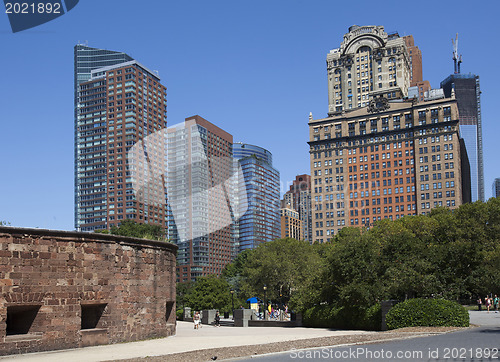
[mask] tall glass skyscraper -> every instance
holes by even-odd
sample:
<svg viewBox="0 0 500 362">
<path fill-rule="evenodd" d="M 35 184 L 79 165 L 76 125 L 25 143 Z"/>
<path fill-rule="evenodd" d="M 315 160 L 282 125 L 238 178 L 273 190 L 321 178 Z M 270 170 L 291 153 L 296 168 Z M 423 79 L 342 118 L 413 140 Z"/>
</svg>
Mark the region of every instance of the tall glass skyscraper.
<svg viewBox="0 0 500 362">
<path fill-rule="evenodd" d="M 157 141 L 152 142 L 153 134 L 166 128 L 166 89 L 160 82 L 160 77 L 124 53 L 94 48 L 83 45 L 76 45 L 74 49 L 74 90 L 75 102 L 74 119 L 75 155 L 75 228 L 79 231 L 92 231 L 117 225 L 123 220 L 128 219 L 141 223 L 152 223 L 166 227 L 166 201 L 164 183 L 161 177 L 154 178 L 144 170 L 151 170 L 151 165 L 161 170 L 164 150 Z M 145 174 L 148 180 L 143 180 Z"/>
<path fill-rule="evenodd" d="M 485 201 L 484 186 L 483 153 L 482 136 L 482 126 L 480 100 L 480 95 L 479 76 L 472 74 L 452 74 L 441 82 L 440 86 L 444 91 L 445 97 L 451 97 L 452 93 L 454 92 L 458 107 L 459 113 L 459 121 L 460 135 L 464 140 L 470 165 L 471 191 L 471 201 L 474 202 L 479 200 Z"/>
<path fill-rule="evenodd" d="M 246 213 L 239 213 L 241 216 L 237 224 L 237 228 L 239 247 L 240 251 L 255 248 L 262 243 L 272 241 L 279 238 L 281 234 L 280 223 L 280 194 L 279 190 L 280 180 L 280 176 L 279 171 L 272 166 L 272 154 L 267 150 L 261 147 L 253 145 L 241 143 L 235 143 L 233 146 L 233 157 L 238 163 L 243 173 L 243 177 L 240 181 L 238 187 L 239 198 L 244 199 L 242 192 L 246 197 L 246 203 L 237 203 L 239 208 L 246 207 Z"/>
</svg>

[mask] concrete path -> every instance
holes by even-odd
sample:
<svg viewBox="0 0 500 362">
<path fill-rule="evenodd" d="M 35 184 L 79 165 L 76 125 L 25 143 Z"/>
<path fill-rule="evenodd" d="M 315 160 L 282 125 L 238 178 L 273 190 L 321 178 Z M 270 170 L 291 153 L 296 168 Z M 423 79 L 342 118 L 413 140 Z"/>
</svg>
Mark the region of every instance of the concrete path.
<svg viewBox="0 0 500 362">
<path fill-rule="evenodd" d="M 246 328 L 236 327 L 216 327 L 204 325 L 200 330 L 194 330 L 192 323 L 184 322 L 177 322 L 177 336 L 137 342 L 125 343 L 59 351 L 45 352 L 0 357 L 0 361 L 16 361 L 80 362 L 104 361 L 151 356 L 157 356 L 203 349 L 271 343 L 276 342 L 321 337 L 360 334 L 369 334 L 375 332 L 335 330 L 313 328 L 251 327 Z"/>
<path fill-rule="evenodd" d="M 500 313 L 496 313 L 493 311 L 488 312 L 486 311 L 469 311 L 470 319 L 470 323 L 473 324 L 481 326 L 496 326 L 500 327 Z"/>
<path fill-rule="evenodd" d="M 16 355 L 0 357 L 0 361 L 17 361 L 80 362 L 106 361 L 151 356 L 157 356 L 203 349 L 271 343 L 275 342 L 333 336 L 376 333 L 377 332 L 359 331 L 333 330 L 318 328 L 311 328 L 253 327 L 244 328 L 234 327 L 216 327 L 204 325 L 200 330 L 194 330 L 192 323 L 184 322 L 177 322 L 177 335 L 172 337 L 135 342 L 67 350 Z M 483 326 L 500 326 L 500 313 L 470 311 L 471 324 Z"/>
</svg>

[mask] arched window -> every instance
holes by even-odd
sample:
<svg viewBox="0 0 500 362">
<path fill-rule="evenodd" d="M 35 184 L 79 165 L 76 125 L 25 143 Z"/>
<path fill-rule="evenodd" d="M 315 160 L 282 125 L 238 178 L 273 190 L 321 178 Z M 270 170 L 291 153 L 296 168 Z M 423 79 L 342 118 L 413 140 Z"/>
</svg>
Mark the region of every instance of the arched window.
<svg viewBox="0 0 500 362">
<path fill-rule="evenodd" d="M 357 53 L 367 52 L 371 53 L 371 48 L 367 46 L 364 46 L 360 47 L 357 51 Z"/>
</svg>

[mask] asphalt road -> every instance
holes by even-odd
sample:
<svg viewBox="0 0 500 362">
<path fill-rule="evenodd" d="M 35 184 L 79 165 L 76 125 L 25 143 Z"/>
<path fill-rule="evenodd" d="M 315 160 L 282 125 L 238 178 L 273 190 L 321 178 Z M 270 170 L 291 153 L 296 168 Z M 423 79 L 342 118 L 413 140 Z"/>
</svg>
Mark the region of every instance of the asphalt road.
<svg viewBox="0 0 500 362">
<path fill-rule="evenodd" d="M 300 360 L 307 361 L 355 361 L 359 362 L 366 361 L 433 361 L 500 361 L 500 313 L 471 312 L 471 323 L 481 326 L 480 327 L 462 331 L 430 336 L 382 343 L 340 347 L 327 347 L 281 353 L 241 360 L 245 361 L 261 362 L 294 361 Z"/>
</svg>

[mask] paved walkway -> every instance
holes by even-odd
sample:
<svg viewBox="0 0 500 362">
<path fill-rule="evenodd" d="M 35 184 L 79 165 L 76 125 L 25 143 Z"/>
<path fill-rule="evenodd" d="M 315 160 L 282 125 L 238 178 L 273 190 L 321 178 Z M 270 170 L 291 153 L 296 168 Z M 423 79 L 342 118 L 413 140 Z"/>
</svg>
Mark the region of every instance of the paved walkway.
<svg viewBox="0 0 500 362">
<path fill-rule="evenodd" d="M 0 357 L 0 361 L 15 361 L 80 362 L 104 361 L 151 356 L 157 356 L 203 349 L 248 345 L 261 344 L 300 339 L 332 336 L 375 333 L 374 332 L 358 331 L 333 330 L 316 328 L 305 328 L 297 327 L 293 328 L 273 327 L 250 327 L 246 328 L 234 327 L 216 327 L 204 325 L 200 330 L 194 330 L 193 323 L 183 322 L 177 322 L 177 335 L 170 337 L 143 341 L 91 347 L 59 351 L 45 352 Z"/>
<path fill-rule="evenodd" d="M 483 310 L 484 311 L 478 312 L 480 311 L 469 311 L 470 319 L 470 323 L 473 324 L 481 326 L 500 326 L 500 313 L 496 313 L 493 311 L 488 312 Z"/>
<path fill-rule="evenodd" d="M 192 323 L 184 322 L 177 322 L 177 336 L 144 341 L 57 351 L 8 356 L 0 357 L 0 361 L 15 361 L 80 362 L 104 361 L 151 356 L 157 356 L 203 349 L 261 344 L 292 340 L 334 336 L 377 333 L 378 332 L 334 330 L 315 328 L 251 327 L 245 328 L 204 326 L 198 330 L 194 330 Z M 500 313 L 475 312 L 470 312 L 471 323 L 484 326 L 500 325 Z"/>
</svg>

